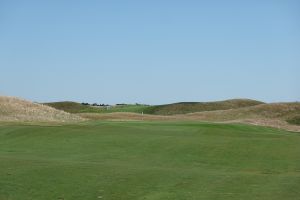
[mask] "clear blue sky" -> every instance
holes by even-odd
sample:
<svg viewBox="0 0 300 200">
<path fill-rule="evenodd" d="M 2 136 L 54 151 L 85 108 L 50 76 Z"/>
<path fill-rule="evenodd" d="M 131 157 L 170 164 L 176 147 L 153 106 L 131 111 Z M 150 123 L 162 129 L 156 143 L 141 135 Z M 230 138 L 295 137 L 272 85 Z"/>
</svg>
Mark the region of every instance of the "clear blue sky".
<svg viewBox="0 0 300 200">
<path fill-rule="evenodd" d="M 53 0 L 45 1 L 28 1 L 0 0 L 0 94 L 20 97 L 41 102 L 67 100 L 104 103 L 141 103 L 156 104 L 183 101 L 206 101 L 233 98 L 251 98 L 269 102 L 288 101 L 300 101 L 300 0 L 290 0 L 208 1 L 174 0 L 128 1 L 124 0 L 74 1 Z"/>
</svg>

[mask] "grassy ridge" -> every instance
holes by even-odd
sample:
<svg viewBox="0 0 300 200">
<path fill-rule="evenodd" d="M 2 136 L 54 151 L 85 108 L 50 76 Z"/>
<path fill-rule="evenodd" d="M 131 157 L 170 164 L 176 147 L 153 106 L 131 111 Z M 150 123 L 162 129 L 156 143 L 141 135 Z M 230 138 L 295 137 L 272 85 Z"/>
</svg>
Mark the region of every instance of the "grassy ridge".
<svg viewBox="0 0 300 200">
<path fill-rule="evenodd" d="M 266 200 L 299 199 L 300 175 L 300 136 L 297 134 L 266 128 L 242 125 L 235 125 L 195 123 L 120 123 L 104 122 L 90 123 L 83 124 L 59 126 L 59 127 L 7 125 L 0 125 L 0 199 L 18 200 L 41 199 L 47 200 L 58 199 L 98 199 L 123 200 L 192 199 L 199 200 L 203 199 L 218 200 L 248 200 L 257 199 Z"/>
<path fill-rule="evenodd" d="M 244 99 L 235 99 L 231 100 L 222 101 L 214 102 L 208 102 L 204 103 L 200 102 L 190 102 L 178 103 L 163 105 L 154 106 L 136 105 L 113 106 L 108 109 L 101 107 L 96 107 L 81 105 L 80 103 L 72 102 L 55 102 L 45 104 L 53 107 L 57 109 L 63 110 L 67 112 L 74 113 L 101 113 L 124 112 L 129 112 L 150 114 L 163 115 L 184 114 L 194 112 L 231 109 L 239 108 L 257 105 L 264 103 L 259 101 Z"/>
<path fill-rule="evenodd" d="M 146 107 L 145 113 L 149 114 L 166 115 L 183 114 L 197 112 L 205 111 L 224 110 L 240 108 L 258 105 L 264 103 L 259 101 L 247 99 L 233 99 L 231 100 L 220 101 L 212 102 L 186 102 L 178 103 L 163 105 L 154 106 L 147 108 Z"/>
</svg>

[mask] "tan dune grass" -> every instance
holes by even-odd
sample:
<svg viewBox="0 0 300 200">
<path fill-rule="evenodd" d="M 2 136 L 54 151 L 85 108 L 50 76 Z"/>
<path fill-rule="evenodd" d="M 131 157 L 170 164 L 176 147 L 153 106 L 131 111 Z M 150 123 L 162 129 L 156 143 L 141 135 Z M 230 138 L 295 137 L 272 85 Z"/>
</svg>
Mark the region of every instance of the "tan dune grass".
<svg viewBox="0 0 300 200">
<path fill-rule="evenodd" d="M 0 121 L 11 122 L 19 121 L 24 122 L 32 122 L 30 121 L 39 122 L 76 122 L 85 120 L 79 116 L 64 112 L 65 111 L 57 110 L 48 106 L 32 102 L 18 98 L 5 96 L 0 96 Z"/>
</svg>

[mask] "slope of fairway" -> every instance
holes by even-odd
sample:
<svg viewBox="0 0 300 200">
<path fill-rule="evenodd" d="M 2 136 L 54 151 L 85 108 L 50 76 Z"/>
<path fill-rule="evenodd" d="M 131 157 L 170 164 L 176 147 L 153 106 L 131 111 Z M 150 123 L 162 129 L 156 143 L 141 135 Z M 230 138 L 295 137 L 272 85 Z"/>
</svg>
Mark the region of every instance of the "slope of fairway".
<svg viewBox="0 0 300 200">
<path fill-rule="evenodd" d="M 60 199 L 85 200 L 103 199 L 116 200 L 163 200 L 167 199 L 178 200 L 254 200 L 295 200 L 300 198 L 300 134 L 259 127 L 244 125 L 193 123 L 150 122 L 146 123 L 128 122 L 105 122 L 89 123 L 83 124 L 58 126 L 49 126 L 0 125 L 0 199 L 19 200 L 41 199 L 46 200 Z"/>
<path fill-rule="evenodd" d="M 233 99 L 231 100 L 220 101 L 210 102 L 186 102 L 170 104 L 154 106 L 149 107 L 145 109 L 144 113 L 151 114 L 162 115 L 166 115 L 183 114 L 197 112 L 208 111 L 219 110 L 223 110 L 239 108 L 252 106 L 256 105 L 263 104 L 263 102 L 247 99 Z"/>
<path fill-rule="evenodd" d="M 63 111 L 54 109 L 54 108 L 48 106 L 35 103 L 25 100 L 14 97 L 0 96 L 0 121 L 13 121 L 36 122 L 70 122 L 81 121 L 82 119 L 81 117 L 67 113 Z"/>
</svg>

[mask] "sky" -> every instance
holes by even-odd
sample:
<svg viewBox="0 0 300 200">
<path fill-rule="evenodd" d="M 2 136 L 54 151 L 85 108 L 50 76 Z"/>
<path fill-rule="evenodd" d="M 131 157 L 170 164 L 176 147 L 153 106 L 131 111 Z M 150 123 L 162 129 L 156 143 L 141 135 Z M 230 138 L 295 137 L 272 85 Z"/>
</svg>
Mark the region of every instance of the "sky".
<svg viewBox="0 0 300 200">
<path fill-rule="evenodd" d="M 0 95 L 15 96 L 39 102 L 63 101 L 67 100 L 94 103 L 133 103 L 160 104 L 187 101 L 210 101 L 237 98 L 249 98 L 269 102 L 300 101 L 300 0 L 258 0 L 240 1 L 161 0 L 118 0 L 62 0 L 34 1 L 0 0 Z"/>
</svg>

